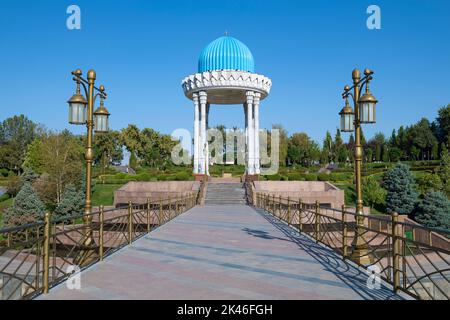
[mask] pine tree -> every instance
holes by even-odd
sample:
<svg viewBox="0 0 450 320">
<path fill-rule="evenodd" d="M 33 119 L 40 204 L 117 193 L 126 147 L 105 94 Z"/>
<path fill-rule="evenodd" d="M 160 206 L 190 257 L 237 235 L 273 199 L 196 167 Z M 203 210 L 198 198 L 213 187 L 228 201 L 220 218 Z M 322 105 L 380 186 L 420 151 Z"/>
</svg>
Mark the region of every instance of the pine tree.
<svg viewBox="0 0 450 320">
<path fill-rule="evenodd" d="M 448 229 L 450 228 L 450 202 L 447 198 L 442 192 L 437 192 L 433 191 L 426 194 L 422 203 L 416 216 L 416 220 L 421 223 L 429 227 L 434 227 Z"/>
<path fill-rule="evenodd" d="M 418 193 L 415 189 L 415 184 L 413 176 L 411 174 L 408 166 L 399 162 L 396 166 L 386 172 L 383 178 L 383 187 L 387 190 L 386 201 L 386 206 L 388 213 L 396 212 L 400 214 L 410 214 L 413 210 L 417 201 Z"/>
<path fill-rule="evenodd" d="M 54 212 L 56 217 L 66 217 L 83 213 L 84 201 L 84 196 L 81 190 L 77 190 L 74 185 L 70 184 L 66 186 L 66 187 L 62 195 L 61 201 L 58 205 Z"/>
<path fill-rule="evenodd" d="M 450 154 L 445 146 L 444 146 L 442 151 L 441 154 L 441 161 L 439 169 L 439 173 L 438 173 L 442 183 L 443 191 L 449 198 L 450 196 Z"/>
<path fill-rule="evenodd" d="M 31 223 L 43 218 L 45 210 L 45 206 L 39 198 L 36 192 L 29 182 L 25 182 L 19 192 L 15 198 L 12 207 L 5 211 L 4 221 L 6 226 L 15 226 L 28 223 Z"/>
</svg>

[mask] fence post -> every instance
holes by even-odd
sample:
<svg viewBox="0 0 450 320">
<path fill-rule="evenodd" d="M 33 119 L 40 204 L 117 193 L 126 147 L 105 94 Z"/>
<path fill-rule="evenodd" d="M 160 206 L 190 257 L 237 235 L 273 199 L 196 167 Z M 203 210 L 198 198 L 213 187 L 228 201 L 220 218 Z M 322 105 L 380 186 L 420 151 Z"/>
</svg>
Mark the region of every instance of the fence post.
<svg viewBox="0 0 450 320">
<path fill-rule="evenodd" d="M 133 228 L 133 224 L 132 207 L 132 203 L 133 202 L 129 201 L 128 212 L 128 232 L 129 244 L 131 244 L 133 239 L 132 238 Z"/>
<path fill-rule="evenodd" d="M 170 221 L 171 219 L 172 201 L 171 203 L 172 200 L 170 194 L 168 198 L 169 209 L 168 220 L 166 221 Z"/>
<path fill-rule="evenodd" d="M 149 197 L 147 197 L 147 211 L 146 209 L 147 217 L 147 232 L 149 232 L 151 227 L 150 218 L 150 213 L 151 201 Z"/>
<path fill-rule="evenodd" d="M 160 227 L 162 224 L 163 208 L 162 198 L 160 195 L 159 208 L 159 217 L 158 221 Z"/>
<path fill-rule="evenodd" d="M 316 199 L 315 206 L 315 236 L 316 242 L 318 242 L 320 237 L 320 215 L 319 217 L 320 210 L 319 203 Z"/>
<path fill-rule="evenodd" d="M 288 225 L 291 225 L 291 208 L 290 203 L 290 199 L 289 195 L 287 199 L 288 211 L 288 215 L 287 219 L 288 221 L 287 220 Z"/>
<path fill-rule="evenodd" d="M 398 213 L 393 211 L 392 216 L 392 223 L 391 230 L 392 228 L 393 250 L 393 289 L 394 293 L 396 293 L 400 287 L 400 238 L 398 227 Z"/>
<path fill-rule="evenodd" d="M 342 205 L 341 209 L 342 211 L 342 217 L 341 215 L 342 223 L 342 246 L 343 244 L 342 250 L 343 258 L 346 258 L 348 254 L 348 248 L 347 241 L 348 243 L 347 225 L 346 216 L 345 205 Z"/>
<path fill-rule="evenodd" d="M 301 198 L 299 198 L 298 203 L 298 210 L 299 216 L 298 215 L 299 222 L 298 220 L 299 226 L 299 234 L 302 230 L 302 202 Z"/>
<path fill-rule="evenodd" d="M 102 204 L 99 208 L 99 218 L 100 222 L 99 235 L 99 260 L 101 261 L 103 260 L 104 250 L 104 233 L 103 235 L 104 227 L 104 207 Z"/>
<path fill-rule="evenodd" d="M 43 252 L 43 293 L 46 294 L 49 292 L 49 277 L 50 269 L 49 271 L 50 251 L 50 246 L 51 224 L 51 214 L 48 212 L 45 213 L 44 222 L 44 240 L 43 247 L 44 245 Z"/>
</svg>

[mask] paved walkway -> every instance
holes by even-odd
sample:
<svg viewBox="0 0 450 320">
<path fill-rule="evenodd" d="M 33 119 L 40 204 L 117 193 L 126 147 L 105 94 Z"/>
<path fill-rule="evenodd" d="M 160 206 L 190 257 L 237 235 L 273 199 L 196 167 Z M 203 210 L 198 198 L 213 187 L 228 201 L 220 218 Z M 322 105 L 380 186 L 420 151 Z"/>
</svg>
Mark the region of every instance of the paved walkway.
<svg viewBox="0 0 450 320">
<path fill-rule="evenodd" d="M 247 206 L 232 205 L 195 207 L 182 215 L 90 268 L 82 273 L 81 290 L 69 290 L 64 283 L 50 290 L 48 295 L 39 297 L 39 299 L 401 299 L 393 294 L 389 286 L 376 290 L 371 290 L 366 287 L 367 274 L 345 263 L 330 250 L 314 243 L 307 237 L 298 235 L 294 230 L 265 213 Z"/>
</svg>

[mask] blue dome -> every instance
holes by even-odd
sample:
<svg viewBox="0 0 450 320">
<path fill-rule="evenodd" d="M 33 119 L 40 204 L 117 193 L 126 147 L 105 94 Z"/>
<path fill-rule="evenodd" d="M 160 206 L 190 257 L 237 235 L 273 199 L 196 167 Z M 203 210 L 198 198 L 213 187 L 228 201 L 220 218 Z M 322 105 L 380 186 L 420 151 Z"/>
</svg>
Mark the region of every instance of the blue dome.
<svg viewBox="0 0 450 320">
<path fill-rule="evenodd" d="M 254 73 L 254 60 L 252 54 L 247 46 L 240 41 L 230 36 L 223 36 L 211 42 L 211 43 L 204 48 L 200 55 L 198 62 L 198 72 L 201 72 L 217 70 L 239 70 Z"/>
</svg>

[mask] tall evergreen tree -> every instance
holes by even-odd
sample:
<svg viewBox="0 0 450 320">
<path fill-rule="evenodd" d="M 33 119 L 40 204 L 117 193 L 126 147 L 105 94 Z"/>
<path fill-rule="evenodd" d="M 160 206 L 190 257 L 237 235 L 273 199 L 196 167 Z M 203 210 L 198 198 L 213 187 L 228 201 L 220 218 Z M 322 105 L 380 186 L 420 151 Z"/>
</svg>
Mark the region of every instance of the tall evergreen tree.
<svg viewBox="0 0 450 320">
<path fill-rule="evenodd" d="M 4 222 L 6 226 L 15 226 L 23 224 L 35 222 L 35 221 L 43 218 L 45 210 L 45 206 L 39 198 L 36 192 L 29 182 L 25 182 L 17 195 L 14 199 L 13 205 L 5 211 Z"/>
<path fill-rule="evenodd" d="M 83 213 L 84 201 L 84 195 L 81 190 L 77 190 L 75 186 L 69 183 L 66 187 L 62 195 L 61 201 L 56 208 L 54 213 L 56 217 L 66 217 Z"/>
<path fill-rule="evenodd" d="M 445 146 L 444 145 L 441 155 L 441 161 L 438 173 L 442 183 L 444 193 L 449 197 L 450 197 L 450 154 Z"/>
<path fill-rule="evenodd" d="M 415 189 L 415 184 L 414 179 L 407 165 L 401 163 L 397 163 L 396 166 L 386 172 L 383 178 L 383 187 L 387 190 L 386 201 L 386 206 L 388 213 L 396 212 L 400 214 L 411 214 L 417 201 L 418 193 Z"/>
<path fill-rule="evenodd" d="M 433 191 L 426 194 L 422 203 L 419 208 L 419 211 L 416 216 L 416 220 L 421 223 L 429 227 L 435 227 L 439 228 L 450 229 L 450 200 L 442 193 Z"/>
</svg>

